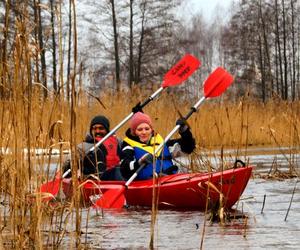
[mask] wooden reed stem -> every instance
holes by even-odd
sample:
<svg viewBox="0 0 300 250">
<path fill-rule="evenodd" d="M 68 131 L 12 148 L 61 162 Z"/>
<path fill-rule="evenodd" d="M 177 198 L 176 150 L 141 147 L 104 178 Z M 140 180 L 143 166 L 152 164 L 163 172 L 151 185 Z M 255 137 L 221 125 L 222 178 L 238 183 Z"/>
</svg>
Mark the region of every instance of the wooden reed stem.
<svg viewBox="0 0 300 250">
<path fill-rule="evenodd" d="M 291 198 L 287 212 L 285 217 L 284 221 L 286 221 L 290 210 L 294 195 L 295 191 L 296 191 L 296 187 L 298 182 L 298 180 L 297 180 L 294 187 Z"/>
<path fill-rule="evenodd" d="M 264 196 L 263 203 L 261 211 L 261 214 L 263 214 L 264 206 L 265 206 L 266 194 Z"/>
</svg>

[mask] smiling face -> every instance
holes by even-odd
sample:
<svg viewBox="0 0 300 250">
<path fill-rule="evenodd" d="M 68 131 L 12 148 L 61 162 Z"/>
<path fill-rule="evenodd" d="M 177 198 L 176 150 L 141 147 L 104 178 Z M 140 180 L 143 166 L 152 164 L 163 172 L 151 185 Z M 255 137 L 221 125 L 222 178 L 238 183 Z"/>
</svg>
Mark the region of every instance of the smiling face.
<svg viewBox="0 0 300 250">
<path fill-rule="evenodd" d="M 107 130 L 105 128 L 102 124 L 95 124 L 92 128 L 92 132 L 94 137 L 97 139 L 97 138 L 101 138 L 105 136 L 107 134 Z"/>
<path fill-rule="evenodd" d="M 151 137 L 152 133 L 152 129 L 150 125 L 146 123 L 140 123 L 142 124 L 138 125 L 135 131 L 135 134 L 139 137 L 140 141 L 145 143 L 148 142 Z"/>
</svg>

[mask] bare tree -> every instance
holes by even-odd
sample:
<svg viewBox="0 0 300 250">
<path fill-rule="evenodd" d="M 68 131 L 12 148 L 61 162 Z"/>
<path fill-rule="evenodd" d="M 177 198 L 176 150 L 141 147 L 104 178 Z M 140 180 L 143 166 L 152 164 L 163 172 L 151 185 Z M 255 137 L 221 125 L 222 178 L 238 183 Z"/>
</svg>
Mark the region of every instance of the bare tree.
<svg viewBox="0 0 300 250">
<path fill-rule="evenodd" d="M 93 76 L 101 75 L 95 72 L 97 71 L 102 72 L 105 67 L 106 79 L 110 78 L 113 72 L 118 91 L 120 88 L 120 83 L 126 83 L 129 88 L 136 84 L 145 83 L 146 81 L 155 82 L 160 81 L 162 77 L 162 73 L 165 73 L 174 57 L 168 57 L 176 52 L 176 39 L 174 26 L 178 25 L 174 9 L 179 5 L 179 1 L 174 0 L 170 1 L 138 0 L 116 1 L 106 0 L 108 1 L 97 2 L 97 8 L 87 17 L 82 18 L 87 22 L 92 22 L 93 26 L 89 29 L 95 45 L 89 46 L 89 50 L 95 51 L 91 48 L 96 45 L 98 50 L 103 53 L 96 55 L 95 53 L 89 58 L 98 57 L 97 66 L 95 63 Z M 96 82 L 101 89 L 100 83 L 104 82 L 102 78 L 92 82 Z M 96 16 L 91 20 L 90 16 Z"/>
<path fill-rule="evenodd" d="M 295 39 L 299 36 L 299 31 L 295 29 L 295 12 L 299 13 L 299 4 L 293 4 L 297 1 L 290 1 L 288 5 L 285 0 L 281 0 L 279 5 L 278 0 L 273 1 L 261 0 L 250 1 L 241 2 L 237 11 L 231 19 L 229 25 L 224 34 L 223 39 L 224 52 L 227 56 L 227 64 L 231 65 L 232 69 L 238 69 L 237 79 L 242 85 L 252 81 L 251 79 L 241 78 L 243 72 L 247 72 L 252 66 L 255 79 L 260 78 L 260 98 L 265 101 L 275 95 L 285 100 L 295 100 L 297 86 L 299 82 L 295 81 L 297 74 L 296 60 L 299 56 L 299 50 L 296 49 L 296 43 Z"/>
<path fill-rule="evenodd" d="M 291 71 L 291 96 L 292 100 L 295 100 L 296 96 L 296 39 L 295 20 L 296 16 L 295 15 L 295 5 L 294 0 L 290 0 L 291 14 L 291 36 L 292 56 L 291 54 L 292 59 L 291 66 L 292 64 Z"/>
<path fill-rule="evenodd" d="M 67 76 L 66 89 L 66 93 L 68 102 L 70 102 L 70 94 L 71 88 L 70 84 L 71 78 L 71 59 L 72 41 L 72 0 L 69 0 L 69 5 L 68 10 L 69 8 L 68 17 L 68 21 L 69 19 L 68 26 L 68 49 L 67 72 Z"/>
<path fill-rule="evenodd" d="M 47 74 L 46 59 L 45 55 L 46 51 L 44 45 L 43 25 L 42 22 L 41 4 L 40 0 L 37 0 L 35 7 L 37 10 L 38 23 L 36 24 L 38 27 L 38 40 L 40 56 L 41 65 L 42 83 L 44 86 L 44 97 L 47 97 L 48 94 L 47 89 Z"/>
<path fill-rule="evenodd" d="M 282 23 L 283 33 L 282 31 L 283 37 L 283 57 L 284 75 L 284 84 L 283 99 L 286 100 L 288 99 L 288 69 L 287 50 L 287 30 L 286 19 L 285 2 L 286 1 L 282 0 L 282 21 L 283 19 Z"/>
<path fill-rule="evenodd" d="M 112 22 L 114 37 L 114 51 L 115 65 L 115 69 L 116 81 L 117 91 L 121 90 L 120 89 L 121 80 L 120 79 L 120 71 L 119 52 L 119 46 L 118 39 L 117 24 L 117 20 L 115 8 L 115 4 L 114 0 L 110 0 L 111 5 L 112 17 Z"/>
<path fill-rule="evenodd" d="M 133 49 L 133 2 L 135 1 L 131 0 L 130 0 L 129 4 L 129 8 L 130 12 L 129 15 L 129 33 L 130 31 L 129 38 L 129 81 L 128 85 L 129 85 L 131 89 L 133 84 L 134 78 L 133 72 L 134 66 Z"/>
<path fill-rule="evenodd" d="M 52 39 L 52 59 L 53 77 L 52 75 L 53 83 L 53 88 L 56 93 L 58 92 L 57 79 L 57 70 L 56 65 L 57 61 L 56 56 L 56 43 L 55 26 L 55 21 L 54 0 L 50 0 L 51 19 Z"/>
<path fill-rule="evenodd" d="M 8 66 L 7 68 L 8 62 L 8 57 L 7 52 L 9 48 L 8 43 L 9 45 L 9 40 L 10 20 L 10 13 L 11 13 L 9 1 L 6 1 L 4 6 L 5 12 L 3 22 L 3 35 L 0 35 L 0 63 L 0 72 L 2 72 L 0 79 L 1 83 L 0 90 L 0 98 L 3 98 L 7 96 L 5 89 L 8 87 L 8 80 L 7 82 L 8 74 Z"/>
</svg>

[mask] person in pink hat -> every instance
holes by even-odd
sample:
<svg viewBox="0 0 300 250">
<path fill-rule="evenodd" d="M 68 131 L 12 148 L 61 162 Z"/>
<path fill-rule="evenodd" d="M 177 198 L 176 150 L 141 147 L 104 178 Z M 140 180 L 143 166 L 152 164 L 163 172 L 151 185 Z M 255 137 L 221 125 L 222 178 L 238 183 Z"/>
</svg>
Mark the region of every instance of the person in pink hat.
<svg viewBox="0 0 300 250">
<path fill-rule="evenodd" d="M 146 113 L 138 112 L 133 115 L 130 121 L 130 127 L 126 132 L 126 136 L 123 141 L 121 148 L 122 150 L 121 162 L 120 166 L 122 175 L 126 179 L 130 178 L 140 166 L 144 166 L 137 176 L 135 180 L 142 180 L 152 178 L 154 173 L 153 169 L 155 166 L 155 171 L 157 175 L 168 175 L 178 173 L 178 168 L 172 161 L 173 156 L 170 152 L 170 147 L 179 144 L 182 152 L 189 154 L 195 149 L 195 141 L 189 128 L 181 118 L 175 123 L 180 125 L 179 133 L 181 136 L 180 138 L 167 141 L 162 150 L 155 155 L 154 154 L 155 148 L 159 146 L 164 140 L 161 135 L 160 135 L 154 131 L 151 119 Z"/>
</svg>

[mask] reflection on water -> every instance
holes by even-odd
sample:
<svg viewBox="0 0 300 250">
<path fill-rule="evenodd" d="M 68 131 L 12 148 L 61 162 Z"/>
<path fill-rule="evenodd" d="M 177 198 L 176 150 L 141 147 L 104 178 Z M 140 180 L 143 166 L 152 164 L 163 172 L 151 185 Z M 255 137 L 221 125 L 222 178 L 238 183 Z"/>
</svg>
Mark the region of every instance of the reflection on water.
<svg viewBox="0 0 300 250">
<path fill-rule="evenodd" d="M 286 221 L 284 221 L 289 205 L 296 180 L 274 181 L 258 179 L 251 179 L 244 193 L 243 198 L 238 205 L 237 210 L 242 211 L 248 216 L 247 220 L 241 218 L 232 220 L 224 226 L 217 223 L 210 224 L 209 221 L 204 219 L 204 213 L 197 211 L 180 211 L 162 210 L 158 211 L 154 235 L 154 249 L 200 249 L 201 240 L 203 236 L 203 249 L 299 249 L 300 243 L 299 234 L 300 236 L 300 186 L 296 190 L 292 204 Z M 102 215 L 94 210 L 85 210 L 83 215 L 89 217 L 89 224 L 83 235 L 83 241 L 86 241 L 91 249 L 149 249 L 149 244 L 151 237 L 151 210 L 135 209 L 125 209 L 117 211 L 104 210 Z M 69 246 L 70 242 L 67 238 L 62 249 Z M 266 194 L 265 204 L 261 214 L 264 197 Z M 203 234 L 204 222 L 206 224 L 204 233 Z"/>
</svg>

